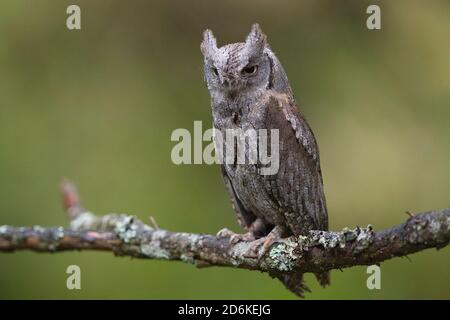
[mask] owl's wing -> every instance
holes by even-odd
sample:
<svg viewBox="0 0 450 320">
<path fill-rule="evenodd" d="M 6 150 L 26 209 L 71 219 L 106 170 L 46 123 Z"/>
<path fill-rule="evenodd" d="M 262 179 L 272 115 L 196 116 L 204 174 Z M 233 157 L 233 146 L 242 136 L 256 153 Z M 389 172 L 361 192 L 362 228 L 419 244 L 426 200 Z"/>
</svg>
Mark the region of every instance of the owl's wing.
<svg viewBox="0 0 450 320">
<path fill-rule="evenodd" d="M 222 163 L 221 168 L 222 177 L 226 188 L 228 192 L 231 199 L 232 205 L 237 217 L 238 223 L 246 230 L 256 218 L 254 214 L 246 210 L 237 196 L 235 192 L 232 184 L 223 164 Z"/>
<path fill-rule="evenodd" d="M 278 129 L 280 140 L 279 146 L 280 166 L 277 174 L 265 177 L 267 191 L 280 205 L 288 226 L 295 235 L 305 234 L 312 229 L 328 230 L 328 218 L 323 187 L 322 176 L 320 166 L 319 153 L 316 141 L 311 129 L 303 116 L 298 110 L 293 100 L 286 95 L 271 91 L 267 97 L 266 107 L 267 113 L 265 126 L 269 129 Z"/>
</svg>

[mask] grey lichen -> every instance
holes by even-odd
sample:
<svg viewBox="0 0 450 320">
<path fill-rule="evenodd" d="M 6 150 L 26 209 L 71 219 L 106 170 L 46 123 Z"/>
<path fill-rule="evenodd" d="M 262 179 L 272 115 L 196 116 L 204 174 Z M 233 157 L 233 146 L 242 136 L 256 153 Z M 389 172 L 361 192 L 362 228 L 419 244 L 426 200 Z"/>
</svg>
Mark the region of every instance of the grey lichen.
<svg viewBox="0 0 450 320">
<path fill-rule="evenodd" d="M 429 221 L 423 220 L 421 221 L 415 221 L 412 225 L 412 229 L 409 235 L 407 240 L 411 243 L 415 244 L 423 241 L 422 230 L 427 226 L 428 222 Z"/>
<path fill-rule="evenodd" d="M 240 243 L 235 244 L 232 248 L 230 255 L 231 264 L 236 267 L 242 264 L 244 261 L 243 257 L 244 257 L 248 249 L 248 247 L 242 242 L 238 242 Z"/>
<path fill-rule="evenodd" d="M 40 243 L 40 247 L 45 248 L 49 249 L 48 250 L 53 252 L 57 250 L 59 246 L 59 242 L 64 236 L 64 228 L 62 227 L 58 227 L 53 231 L 55 232 L 47 233 L 47 229 L 44 228 L 38 225 L 36 225 L 31 228 L 33 232 L 36 232 L 37 234 L 44 235 Z M 17 243 L 23 240 L 24 239 L 20 239 L 17 238 L 12 240 Z"/>
<path fill-rule="evenodd" d="M 3 235 L 7 233 L 9 228 L 9 226 L 7 225 L 4 225 L 0 226 L 0 235 Z"/>
<path fill-rule="evenodd" d="M 32 227 L 32 230 L 36 232 L 40 233 L 46 230 L 42 227 L 38 225 L 36 225 Z"/>
<path fill-rule="evenodd" d="M 424 220 L 423 221 L 419 221 L 415 223 L 413 228 L 418 231 L 422 230 L 423 229 L 427 226 L 428 222 L 429 221 Z"/>
<path fill-rule="evenodd" d="M 114 231 L 120 239 L 121 239 L 126 243 L 130 243 L 137 235 L 137 231 L 138 227 L 137 225 L 133 223 L 135 217 L 126 215 L 122 215 L 120 219 L 117 220 L 115 226 Z"/>
<path fill-rule="evenodd" d="M 357 229 L 354 229 L 352 230 L 346 227 L 340 232 L 342 233 L 344 237 L 344 241 L 351 241 L 356 239 L 358 235 L 357 233 Z"/>
<path fill-rule="evenodd" d="M 53 239 L 57 241 L 63 238 L 64 236 L 64 228 L 62 227 L 58 227 L 56 230 L 56 231 L 53 236 Z"/>
<path fill-rule="evenodd" d="M 441 228 L 441 222 L 438 220 L 434 220 L 430 222 L 429 227 L 430 232 L 434 235 L 436 235 L 440 232 Z"/>
<path fill-rule="evenodd" d="M 233 266 L 236 267 L 240 265 L 241 263 L 241 259 L 236 259 L 236 257 L 232 256 L 230 261 Z"/>
<path fill-rule="evenodd" d="M 290 240 L 292 239 L 287 239 L 286 241 L 280 242 L 273 245 L 268 254 L 268 258 L 264 259 L 264 264 L 270 268 L 274 268 L 280 271 L 285 272 L 289 272 L 294 270 L 296 265 L 297 256 L 294 251 L 298 245 L 297 242 Z"/>
<path fill-rule="evenodd" d="M 367 228 L 360 228 L 358 227 L 354 229 L 345 228 L 340 232 L 328 233 L 330 232 L 316 231 L 317 230 L 310 231 L 310 237 L 299 237 L 298 241 L 301 245 L 303 250 L 308 250 L 308 247 L 313 246 L 321 246 L 326 249 L 330 248 L 334 248 L 338 247 L 342 249 L 346 247 L 347 243 L 354 242 L 356 243 L 355 252 L 358 252 L 368 247 L 373 240 L 373 230 L 371 225 L 368 225 Z"/>
<path fill-rule="evenodd" d="M 297 239 L 298 247 L 299 247 L 301 251 L 306 251 L 308 250 L 308 246 L 311 244 L 311 240 L 310 237 L 300 235 Z"/>
<path fill-rule="evenodd" d="M 356 246 L 354 250 L 355 254 L 366 249 L 372 243 L 374 235 L 374 233 L 371 225 L 368 225 L 367 228 L 356 228 L 360 231 L 359 232 L 356 239 Z"/>
<path fill-rule="evenodd" d="M 197 251 L 199 247 L 201 247 L 203 246 L 203 242 L 202 238 L 194 234 L 188 234 L 182 233 L 181 235 L 188 245 L 191 251 Z"/>
<path fill-rule="evenodd" d="M 140 247 L 140 252 L 145 256 L 148 258 L 163 259 L 170 259 L 170 252 L 160 247 L 159 241 L 152 241 L 150 242 L 141 244 Z"/>
<path fill-rule="evenodd" d="M 313 239 L 315 243 L 324 247 L 325 248 L 334 248 L 338 246 L 338 244 L 340 248 L 345 246 L 345 238 L 344 233 L 340 232 L 330 235 L 325 236 L 324 233 L 320 232 L 315 232 L 311 235 L 313 235 Z"/>
<path fill-rule="evenodd" d="M 191 264 L 195 264 L 195 260 L 193 256 L 190 254 L 182 254 L 180 257 L 180 259 L 184 262 Z"/>
</svg>

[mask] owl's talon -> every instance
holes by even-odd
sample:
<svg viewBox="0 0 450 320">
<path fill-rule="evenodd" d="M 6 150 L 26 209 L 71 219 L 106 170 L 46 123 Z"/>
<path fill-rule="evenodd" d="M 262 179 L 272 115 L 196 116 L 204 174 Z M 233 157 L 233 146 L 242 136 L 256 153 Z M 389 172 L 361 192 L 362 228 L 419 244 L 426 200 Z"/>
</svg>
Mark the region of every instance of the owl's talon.
<svg viewBox="0 0 450 320">
<path fill-rule="evenodd" d="M 216 236 L 220 238 L 231 237 L 234 233 L 235 235 L 235 233 L 227 228 L 222 228 L 224 229 L 219 230 L 216 235 Z"/>
<path fill-rule="evenodd" d="M 242 241 L 248 242 L 256 240 L 255 239 L 254 235 L 250 232 L 248 232 L 244 234 L 239 234 L 232 231 L 226 228 L 222 228 L 217 234 L 217 237 L 222 237 L 226 238 L 226 237 L 230 238 L 230 244 L 234 245 L 235 244 Z"/>
<path fill-rule="evenodd" d="M 235 234 L 230 237 L 230 242 L 231 244 L 235 244 L 242 241 L 247 242 L 253 241 L 255 240 L 255 236 L 250 232 L 248 232 L 244 234 Z"/>
<path fill-rule="evenodd" d="M 265 238 L 265 240 L 262 244 L 262 246 L 258 253 L 258 260 L 259 262 L 270 249 L 272 245 L 278 241 L 278 238 L 275 237 L 270 234 Z"/>
<path fill-rule="evenodd" d="M 279 228 L 280 227 L 275 227 L 267 236 L 256 240 L 251 243 L 249 248 L 245 254 L 244 252 L 244 257 L 255 258 L 260 261 L 268 251 L 272 245 L 278 241 L 283 233 L 283 229 Z"/>
<path fill-rule="evenodd" d="M 253 241 L 253 242 L 250 243 L 249 247 L 243 255 L 246 258 L 251 258 L 260 260 L 261 258 L 264 254 L 261 254 L 260 251 L 266 240 L 266 237 L 264 237 Z"/>
</svg>

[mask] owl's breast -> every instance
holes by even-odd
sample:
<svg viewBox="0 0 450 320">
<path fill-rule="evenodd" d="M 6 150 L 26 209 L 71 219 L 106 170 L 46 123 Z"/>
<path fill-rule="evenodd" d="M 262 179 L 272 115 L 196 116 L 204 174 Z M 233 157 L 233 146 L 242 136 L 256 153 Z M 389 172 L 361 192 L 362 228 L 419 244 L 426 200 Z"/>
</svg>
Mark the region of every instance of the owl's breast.
<svg viewBox="0 0 450 320">
<path fill-rule="evenodd" d="M 229 179 L 238 198 L 247 211 L 251 212 L 256 216 L 273 225 L 285 225 L 284 215 L 280 211 L 280 205 L 268 191 L 266 177 L 261 174 L 261 144 L 261 134 L 267 135 L 267 131 L 261 133 L 260 129 L 268 129 L 266 118 L 267 117 L 266 106 L 263 101 L 252 99 L 254 100 L 241 101 L 237 104 L 224 103 L 213 105 L 214 127 L 220 131 L 223 139 L 223 165 Z"/>
<path fill-rule="evenodd" d="M 272 197 L 268 194 L 263 182 L 262 177 L 258 172 L 257 166 L 253 165 L 229 165 L 225 164 L 225 169 L 230 180 L 237 197 L 247 211 L 252 212 L 257 217 L 263 219 L 267 224 L 276 225 L 285 224 L 283 215 L 280 213 L 280 209 L 278 204 L 274 202 Z"/>
</svg>

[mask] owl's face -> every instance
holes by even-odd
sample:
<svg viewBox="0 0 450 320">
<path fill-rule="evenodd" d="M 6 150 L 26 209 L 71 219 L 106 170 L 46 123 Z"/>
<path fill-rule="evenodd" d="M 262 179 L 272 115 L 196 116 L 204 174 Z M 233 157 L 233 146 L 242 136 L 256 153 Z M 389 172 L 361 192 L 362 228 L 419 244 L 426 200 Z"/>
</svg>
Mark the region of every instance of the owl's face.
<svg viewBox="0 0 450 320">
<path fill-rule="evenodd" d="M 219 94 L 234 98 L 238 95 L 245 93 L 257 92 L 260 89 L 266 88 L 269 84 L 269 80 L 271 72 L 271 63 L 267 52 L 266 37 L 257 24 L 253 26 L 245 42 L 229 44 L 217 49 L 216 40 L 211 31 L 206 30 L 204 34 L 204 39 L 201 45 L 201 50 L 204 56 L 204 73 L 206 82 L 211 95 Z"/>
</svg>

